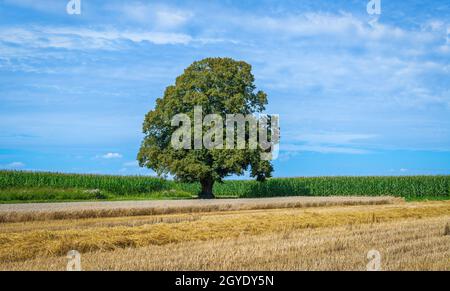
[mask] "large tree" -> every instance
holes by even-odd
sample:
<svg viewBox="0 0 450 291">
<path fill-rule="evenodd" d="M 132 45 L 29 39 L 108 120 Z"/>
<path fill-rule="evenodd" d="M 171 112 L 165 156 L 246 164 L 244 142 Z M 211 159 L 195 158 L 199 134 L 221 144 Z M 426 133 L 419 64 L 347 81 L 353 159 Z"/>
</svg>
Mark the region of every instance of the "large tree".
<svg viewBox="0 0 450 291">
<path fill-rule="evenodd" d="M 177 129 L 171 123 L 173 117 L 178 114 L 186 114 L 193 119 L 195 106 L 201 106 L 204 114 L 219 114 L 223 116 L 227 114 L 241 114 L 247 116 L 263 112 L 267 103 L 267 95 L 261 91 L 256 91 L 250 65 L 242 61 L 238 61 L 228 58 L 208 58 L 203 60 L 195 62 L 187 68 L 181 76 L 177 77 L 175 84 L 167 87 L 162 98 L 156 99 L 156 107 L 146 115 L 143 126 L 144 138 L 138 156 L 139 165 L 154 169 L 159 175 L 172 174 L 176 180 L 187 182 L 200 182 L 201 186 L 200 198 L 214 198 L 212 189 L 215 182 L 221 182 L 224 177 L 231 175 L 242 175 L 245 171 L 250 170 L 250 175 L 260 181 L 270 176 L 273 169 L 271 163 L 261 158 L 262 152 L 261 148 L 253 149 L 247 147 L 243 149 L 194 149 L 194 139 L 189 139 L 189 148 L 175 149 L 171 144 L 172 136 Z M 248 143 L 250 126 L 245 126 L 245 138 Z M 201 126 L 204 133 L 208 131 L 208 126 Z"/>
</svg>

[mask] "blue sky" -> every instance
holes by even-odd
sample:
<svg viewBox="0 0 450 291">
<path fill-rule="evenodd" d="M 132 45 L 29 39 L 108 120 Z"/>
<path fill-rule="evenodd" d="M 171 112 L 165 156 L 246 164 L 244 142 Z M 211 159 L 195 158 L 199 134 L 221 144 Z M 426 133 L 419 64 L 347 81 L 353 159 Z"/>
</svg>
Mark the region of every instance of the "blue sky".
<svg viewBox="0 0 450 291">
<path fill-rule="evenodd" d="M 230 57 L 251 63 L 258 88 L 269 94 L 268 113 L 280 114 L 281 132 L 281 155 L 274 163 L 276 176 L 450 174 L 450 5 L 448 1 L 408 1 L 382 0 L 382 13 L 377 17 L 367 14 L 366 7 L 368 0 L 340 1 L 255 0 L 191 1 L 110 1 L 81 0 L 81 15 L 66 14 L 67 0 L 0 0 L 0 168 L 6 169 L 134 175 L 153 175 L 152 171 L 138 168 L 135 159 L 142 138 L 141 126 L 145 113 L 153 108 L 155 101 L 189 63 L 207 57 Z"/>
</svg>

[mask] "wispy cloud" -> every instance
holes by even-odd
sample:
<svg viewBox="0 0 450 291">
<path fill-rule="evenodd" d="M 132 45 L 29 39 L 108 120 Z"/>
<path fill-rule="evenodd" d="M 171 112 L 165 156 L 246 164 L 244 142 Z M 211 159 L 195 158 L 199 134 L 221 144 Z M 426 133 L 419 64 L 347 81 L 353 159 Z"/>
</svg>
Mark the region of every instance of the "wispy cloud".
<svg viewBox="0 0 450 291">
<path fill-rule="evenodd" d="M 193 40 L 189 35 L 179 33 L 139 31 L 135 31 L 111 29 L 97 29 L 97 30 L 85 28 L 36 26 L 31 28 L 11 27 L 0 27 L 0 40 L 5 45 L 9 44 L 18 45 L 31 48 L 59 48 L 75 50 L 96 50 L 100 49 L 113 50 L 126 47 L 126 41 L 136 43 L 147 42 L 158 45 L 179 44 L 187 44 Z"/>
<path fill-rule="evenodd" d="M 257 17 L 251 16 L 244 18 L 233 18 L 233 22 L 245 29 L 249 29 L 266 33 L 271 32 L 282 34 L 285 36 L 296 37 L 300 36 L 307 37 L 330 36 L 334 38 L 342 38 L 343 36 L 357 38 L 371 39 L 375 40 L 384 38 L 401 39 L 408 37 L 407 33 L 403 30 L 397 27 L 392 27 L 378 23 L 371 24 L 349 13 L 332 14 L 316 12 L 314 13 L 307 13 L 295 15 L 291 15 L 286 17 Z"/>
<path fill-rule="evenodd" d="M 111 153 L 107 153 L 101 156 L 104 159 L 119 159 L 123 157 L 122 154 L 118 153 L 114 153 L 110 152 Z"/>
<path fill-rule="evenodd" d="M 13 162 L 2 166 L 3 168 L 8 169 L 20 169 L 25 167 L 25 164 L 21 162 Z"/>
<path fill-rule="evenodd" d="M 293 152 L 314 152 L 327 154 L 331 153 L 346 154 L 366 154 L 371 152 L 369 150 L 347 147 L 332 146 L 322 145 L 310 145 L 288 144 L 282 144 L 280 147 L 280 151 Z"/>
<path fill-rule="evenodd" d="M 359 155 L 368 154 L 373 152 L 373 150 L 369 149 L 367 144 L 363 143 L 377 137 L 376 135 L 370 134 L 349 133 L 341 132 L 329 132 L 307 133 L 301 132 L 289 131 L 284 134 L 285 138 L 281 141 L 280 150 L 280 161 L 287 161 L 296 156 L 304 152 L 311 152 L 325 154 L 336 154 Z"/>
<path fill-rule="evenodd" d="M 280 151 L 284 152 L 285 159 L 287 159 L 299 152 L 335 153 L 342 154 L 367 154 L 373 152 L 366 148 L 368 144 L 364 144 L 364 141 L 370 140 L 376 137 L 376 135 L 370 134 L 346 133 L 335 132 L 321 133 L 303 133 L 290 131 L 285 133 L 286 138 L 281 142 Z"/>
<path fill-rule="evenodd" d="M 65 8 L 68 2 L 69 1 L 51 0 L 42 1 L 26 0 L 2 0 L 3 4 L 11 5 L 23 8 L 32 9 L 40 12 L 47 13 L 55 13 L 61 14 L 66 13 L 66 12 Z"/>
<path fill-rule="evenodd" d="M 291 134 L 287 133 L 288 137 L 287 139 L 295 141 L 306 142 L 310 144 L 326 144 L 343 145 L 347 145 L 352 144 L 357 141 L 374 139 L 377 135 L 372 134 L 345 133 L 333 132 L 329 132 L 327 133 L 307 133 L 303 134 L 293 133 Z"/>
<path fill-rule="evenodd" d="M 137 161 L 129 161 L 131 162 L 127 162 L 123 163 L 123 166 L 127 168 L 132 167 L 132 168 L 135 167 L 139 167 L 139 165 Z"/>
<path fill-rule="evenodd" d="M 175 7 L 161 4 L 137 2 L 128 2 L 126 3 L 117 4 L 117 3 L 106 5 L 106 9 L 114 11 L 125 18 L 127 21 L 138 23 L 151 25 L 157 29 L 162 30 L 175 29 L 187 23 L 193 16 L 193 12 Z"/>
</svg>

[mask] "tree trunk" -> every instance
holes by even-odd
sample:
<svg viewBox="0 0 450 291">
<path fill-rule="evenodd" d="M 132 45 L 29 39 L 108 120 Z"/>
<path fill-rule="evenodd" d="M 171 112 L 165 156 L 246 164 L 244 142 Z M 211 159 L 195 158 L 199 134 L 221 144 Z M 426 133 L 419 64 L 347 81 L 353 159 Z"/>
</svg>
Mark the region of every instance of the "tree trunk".
<svg viewBox="0 0 450 291">
<path fill-rule="evenodd" d="M 202 199 L 214 199 L 215 197 L 213 193 L 213 188 L 214 180 L 211 178 L 205 178 L 200 181 L 201 185 L 201 191 L 199 194 L 199 198 Z"/>
</svg>

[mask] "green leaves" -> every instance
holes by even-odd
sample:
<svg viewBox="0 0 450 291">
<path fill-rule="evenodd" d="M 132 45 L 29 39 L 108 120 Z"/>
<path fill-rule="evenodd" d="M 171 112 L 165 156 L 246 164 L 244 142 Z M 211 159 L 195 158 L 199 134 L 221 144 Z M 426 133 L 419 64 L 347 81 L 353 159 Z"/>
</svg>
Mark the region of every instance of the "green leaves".
<svg viewBox="0 0 450 291">
<path fill-rule="evenodd" d="M 152 169 L 159 173 L 170 173 L 178 180 L 190 182 L 199 181 L 203 179 L 210 179 L 221 182 L 224 177 L 234 174 L 241 175 L 251 167 L 251 175 L 261 181 L 270 176 L 273 168 L 268 161 L 262 161 L 260 149 L 194 149 L 193 140 L 190 149 L 173 149 L 170 142 L 172 135 L 178 128 L 171 126 L 171 118 L 178 114 L 185 114 L 194 121 L 194 106 L 201 106 L 204 114 L 220 114 L 225 121 L 226 114 L 240 114 L 249 115 L 263 112 L 267 103 L 267 95 L 261 91 L 256 91 L 250 65 L 242 61 L 238 61 L 228 58 L 209 58 L 195 62 L 186 69 L 182 75 L 176 78 L 175 84 L 167 87 L 162 98 L 158 98 L 155 109 L 146 114 L 143 126 L 144 138 L 138 156 L 139 164 Z M 209 130 L 207 126 L 202 126 L 203 136 Z M 245 139 L 248 143 L 248 133 Z"/>
</svg>

